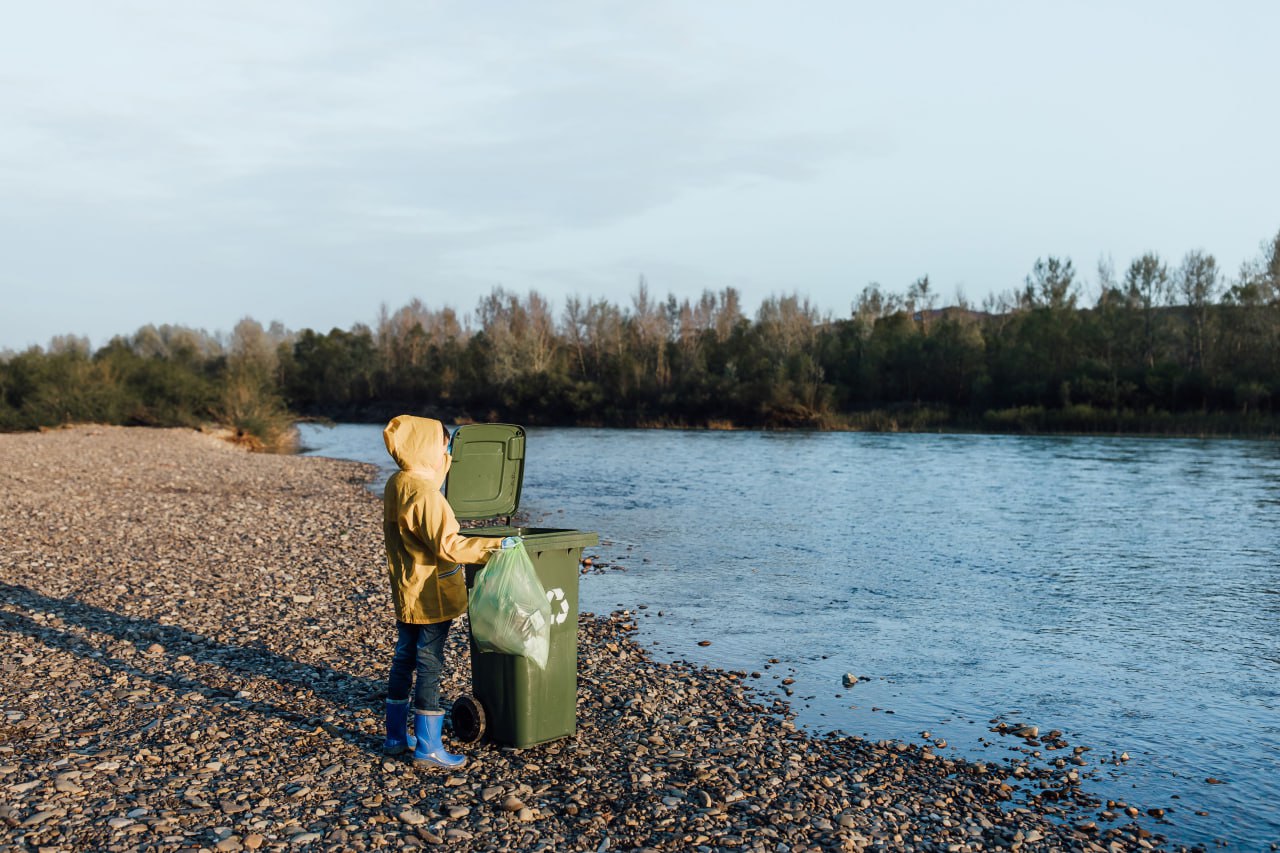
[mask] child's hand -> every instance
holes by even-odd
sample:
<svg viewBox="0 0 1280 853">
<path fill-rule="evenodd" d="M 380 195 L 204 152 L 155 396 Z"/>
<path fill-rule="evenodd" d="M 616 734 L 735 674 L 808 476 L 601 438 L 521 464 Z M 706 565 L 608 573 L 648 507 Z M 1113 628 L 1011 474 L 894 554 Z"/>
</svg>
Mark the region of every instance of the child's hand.
<svg viewBox="0 0 1280 853">
<path fill-rule="evenodd" d="M 516 547 L 516 546 L 522 542 L 521 537 L 515 536 L 508 536 L 501 540 L 500 548 L 504 550 Z"/>
</svg>

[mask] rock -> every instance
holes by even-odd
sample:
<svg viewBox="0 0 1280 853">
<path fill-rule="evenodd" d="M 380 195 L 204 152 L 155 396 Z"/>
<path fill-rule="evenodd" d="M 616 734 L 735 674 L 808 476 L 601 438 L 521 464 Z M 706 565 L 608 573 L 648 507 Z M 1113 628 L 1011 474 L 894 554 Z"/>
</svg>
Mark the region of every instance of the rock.
<svg viewBox="0 0 1280 853">
<path fill-rule="evenodd" d="M 258 849 L 264 842 L 264 837 L 257 833 L 251 833 L 244 838 L 242 843 L 245 848 L 252 850 Z"/>
<path fill-rule="evenodd" d="M 66 813 L 54 809 L 37 811 L 21 822 L 20 826 L 27 827 L 36 826 L 51 818 L 59 816 Z"/>
<path fill-rule="evenodd" d="M 108 826 L 113 829 L 119 830 L 134 824 L 136 822 L 132 819 L 127 817 L 116 817 L 110 819 L 108 822 Z"/>
<path fill-rule="evenodd" d="M 518 819 L 522 822 L 531 822 L 535 820 L 535 816 L 532 810 L 527 807 L 522 807 L 517 813 Z"/>
<path fill-rule="evenodd" d="M 417 811 L 413 810 L 406 810 L 399 813 L 398 818 L 402 823 L 411 826 L 416 826 L 425 823 L 427 819 L 424 815 Z"/>
<path fill-rule="evenodd" d="M 238 836 L 232 835 L 218 841 L 214 846 L 216 850 L 226 853 L 234 853 L 243 849 L 241 841 Z"/>
<path fill-rule="evenodd" d="M 517 797 L 513 795 L 507 797 L 503 802 L 503 808 L 509 812 L 518 812 L 525 807 L 525 803 Z"/>
<path fill-rule="evenodd" d="M 304 832 L 293 836 L 290 840 L 290 844 L 294 846 L 300 846 L 318 841 L 323 838 L 323 834 L 319 832 Z"/>
<path fill-rule="evenodd" d="M 859 680 L 857 676 L 852 673 L 845 673 L 842 678 L 842 685 L 846 688 L 850 688 L 857 684 Z"/>
</svg>

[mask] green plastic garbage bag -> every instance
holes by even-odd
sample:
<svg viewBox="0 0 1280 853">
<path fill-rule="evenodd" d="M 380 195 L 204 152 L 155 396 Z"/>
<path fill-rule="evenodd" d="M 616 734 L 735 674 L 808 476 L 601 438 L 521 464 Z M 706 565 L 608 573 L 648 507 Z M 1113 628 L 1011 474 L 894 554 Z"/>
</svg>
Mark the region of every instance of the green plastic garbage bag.
<svg viewBox="0 0 1280 853">
<path fill-rule="evenodd" d="M 476 579 L 471 594 L 468 608 L 472 633 L 479 651 L 527 656 L 540 668 L 545 669 L 549 651 L 551 608 L 533 565 L 522 542 L 494 553 Z"/>
</svg>

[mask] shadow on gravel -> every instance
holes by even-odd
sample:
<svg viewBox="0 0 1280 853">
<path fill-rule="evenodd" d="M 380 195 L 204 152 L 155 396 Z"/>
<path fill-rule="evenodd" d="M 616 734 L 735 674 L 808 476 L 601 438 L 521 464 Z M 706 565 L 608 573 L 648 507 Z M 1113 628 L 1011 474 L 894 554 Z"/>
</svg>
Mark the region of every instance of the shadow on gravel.
<svg viewBox="0 0 1280 853">
<path fill-rule="evenodd" d="M 281 656 L 263 647 L 244 647 L 215 640 L 179 627 L 121 614 L 75 600 L 48 597 L 23 586 L 0 582 L 0 599 L 30 612 L 23 614 L 0 608 L 0 629 L 24 634 L 46 645 L 92 660 L 106 667 L 178 692 L 194 691 L 210 699 L 225 701 L 227 708 L 282 719 L 309 733 L 319 728 L 381 756 L 381 743 L 358 731 L 322 721 L 318 713 L 304 713 L 278 704 L 236 697 L 244 685 L 234 684 L 236 676 L 262 676 L 287 687 L 303 690 L 321 700 L 345 708 L 367 705 L 382 697 L 386 685 L 380 680 L 361 678 L 326 667 L 305 664 Z M 226 672 L 229 685 L 210 683 L 180 672 L 179 656 L 188 656 L 197 664 L 217 666 Z M 96 646 L 90 637 L 65 628 L 74 627 L 116 639 Z M 44 613 L 61 621 L 61 625 L 47 624 L 36 616 Z"/>
</svg>

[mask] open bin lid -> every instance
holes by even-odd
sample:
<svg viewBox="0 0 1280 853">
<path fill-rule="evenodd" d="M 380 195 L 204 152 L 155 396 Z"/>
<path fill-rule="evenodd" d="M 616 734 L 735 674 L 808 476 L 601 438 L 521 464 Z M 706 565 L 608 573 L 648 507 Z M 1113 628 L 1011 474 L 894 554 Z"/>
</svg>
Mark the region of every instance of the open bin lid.
<svg viewBox="0 0 1280 853">
<path fill-rule="evenodd" d="M 460 427 L 454 432 L 452 442 L 452 465 L 445 481 L 445 494 L 457 518 L 465 520 L 487 519 L 514 514 L 519 505 L 525 460 L 525 430 L 520 426 L 508 424 L 472 424 Z"/>
</svg>

